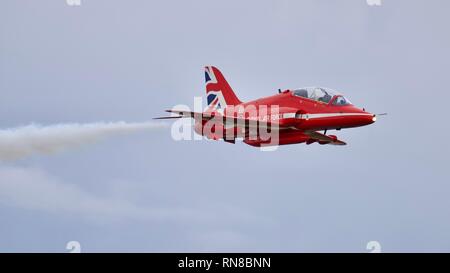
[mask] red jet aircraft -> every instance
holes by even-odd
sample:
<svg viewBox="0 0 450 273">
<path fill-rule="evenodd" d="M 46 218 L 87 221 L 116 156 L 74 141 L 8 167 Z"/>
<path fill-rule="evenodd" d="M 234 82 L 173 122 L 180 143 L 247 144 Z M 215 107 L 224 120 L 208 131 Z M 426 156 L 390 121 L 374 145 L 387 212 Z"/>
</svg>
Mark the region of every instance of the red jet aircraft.
<svg viewBox="0 0 450 273">
<path fill-rule="evenodd" d="M 340 140 L 334 135 L 327 135 L 327 130 L 358 127 L 375 123 L 377 115 L 355 107 L 348 99 L 328 88 L 316 87 L 309 87 L 292 90 L 279 90 L 278 94 L 244 103 L 239 100 L 220 71 L 215 66 L 206 66 L 205 71 L 205 77 L 208 108 L 203 112 L 196 112 L 173 109 L 165 111 L 176 114 L 176 116 L 156 118 L 157 119 L 182 118 L 186 117 L 195 119 L 195 132 L 208 138 L 216 140 L 222 139 L 227 142 L 235 143 L 236 138 L 242 138 L 244 143 L 257 147 L 275 145 L 281 145 L 301 143 L 311 144 L 316 142 L 320 144 L 346 145 L 346 143 Z M 263 136 L 262 128 L 271 132 L 271 138 L 275 133 L 278 140 L 274 141 Z"/>
</svg>

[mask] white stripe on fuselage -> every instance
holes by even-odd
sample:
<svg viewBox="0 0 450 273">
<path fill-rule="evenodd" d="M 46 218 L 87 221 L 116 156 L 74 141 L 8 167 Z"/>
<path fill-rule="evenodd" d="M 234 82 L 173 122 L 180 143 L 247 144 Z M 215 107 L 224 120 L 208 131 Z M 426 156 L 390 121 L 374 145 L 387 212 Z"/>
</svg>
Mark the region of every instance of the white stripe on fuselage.
<svg viewBox="0 0 450 273">
<path fill-rule="evenodd" d="M 318 113 L 316 114 L 302 114 L 300 118 L 301 119 L 311 119 L 324 118 L 331 117 L 350 116 L 372 116 L 372 114 L 366 113 Z"/>
<path fill-rule="evenodd" d="M 260 116 L 253 116 L 246 118 L 246 120 L 255 121 L 265 122 L 276 121 L 284 119 L 293 118 L 305 120 L 314 119 L 334 117 L 351 116 L 372 116 L 372 114 L 366 113 L 320 113 L 306 114 L 302 114 L 297 117 L 295 112 L 291 112 L 293 113 L 272 114 Z M 227 118 L 234 119 L 234 117 L 230 116 L 229 117 L 225 116 Z M 245 119 L 243 116 L 238 116 L 238 118 Z M 227 125 L 227 127 L 229 126 L 231 125 Z M 223 112 L 220 113 L 223 114 Z"/>
</svg>

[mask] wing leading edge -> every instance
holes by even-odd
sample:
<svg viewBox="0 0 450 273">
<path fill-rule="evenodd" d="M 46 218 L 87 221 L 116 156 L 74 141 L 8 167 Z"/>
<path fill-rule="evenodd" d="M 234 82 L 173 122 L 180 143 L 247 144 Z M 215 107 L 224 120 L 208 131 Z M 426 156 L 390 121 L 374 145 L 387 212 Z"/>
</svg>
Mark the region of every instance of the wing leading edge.
<svg viewBox="0 0 450 273">
<path fill-rule="evenodd" d="M 202 112 L 204 113 L 190 111 L 178 110 L 166 110 L 166 112 L 178 115 L 179 116 L 159 117 L 153 119 L 167 119 L 188 118 L 192 118 L 196 120 L 205 120 L 207 121 L 215 118 L 220 120 L 226 127 L 230 128 L 228 122 L 232 121 L 234 126 L 241 126 L 246 128 L 253 127 L 252 125 L 260 126 L 271 127 L 271 123 L 264 123 L 260 124 L 258 121 L 254 120 L 235 118 L 226 117 L 217 112 Z M 342 145 L 347 145 L 344 141 L 339 140 L 336 136 L 332 135 L 327 135 L 320 133 L 316 131 L 302 131 L 298 130 L 310 138 L 305 144 L 309 144 L 317 142 L 321 144 Z M 289 127 L 278 127 L 278 123 L 277 126 L 278 130 L 289 129 Z"/>
</svg>

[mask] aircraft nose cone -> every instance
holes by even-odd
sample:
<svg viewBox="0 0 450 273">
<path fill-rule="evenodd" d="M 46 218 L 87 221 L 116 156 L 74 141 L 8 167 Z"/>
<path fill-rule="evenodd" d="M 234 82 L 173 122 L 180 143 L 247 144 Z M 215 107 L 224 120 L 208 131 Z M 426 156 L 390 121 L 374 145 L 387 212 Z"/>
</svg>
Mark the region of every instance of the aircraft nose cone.
<svg viewBox="0 0 450 273">
<path fill-rule="evenodd" d="M 372 123 L 376 122 L 377 118 L 375 114 L 372 114 L 371 119 L 372 119 Z"/>
<path fill-rule="evenodd" d="M 365 116 L 365 118 L 367 125 L 371 124 L 375 122 L 376 122 L 377 118 L 376 115 L 368 112 L 366 112 L 364 113 L 368 115 Z"/>
<path fill-rule="evenodd" d="M 365 109 L 360 109 L 360 113 L 364 114 L 363 115 L 361 118 L 361 123 L 364 125 L 369 125 L 375 122 L 376 122 L 377 119 L 376 114 L 375 114 L 365 111 Z"/>
</svg>

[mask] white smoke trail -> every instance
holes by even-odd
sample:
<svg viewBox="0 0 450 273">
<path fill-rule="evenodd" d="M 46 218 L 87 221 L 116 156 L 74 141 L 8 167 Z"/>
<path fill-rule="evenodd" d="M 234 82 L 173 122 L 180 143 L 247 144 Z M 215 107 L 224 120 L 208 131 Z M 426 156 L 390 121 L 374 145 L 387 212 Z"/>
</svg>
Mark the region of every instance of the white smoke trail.
<svg viewBox="0 0 450 273">
<path fill-rule="evenodd" d="M 44 126 L 33 124 L 26 126 L 0 130 L 0 161 L 20 159 L 35 154 L 50 154 L 63 151 L 69 148 L 74 148 L 84 144 L 91 143 L 111 135 L 135 132 L 135 131 L 156 129 L 166 127 L 166 124 L 149 122 L 134 123 L 118 122 L 79 124 L 75 123 Z"/>
</svg>

